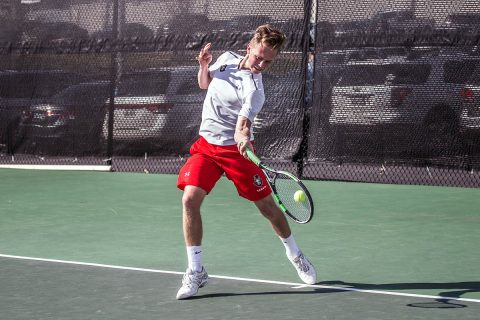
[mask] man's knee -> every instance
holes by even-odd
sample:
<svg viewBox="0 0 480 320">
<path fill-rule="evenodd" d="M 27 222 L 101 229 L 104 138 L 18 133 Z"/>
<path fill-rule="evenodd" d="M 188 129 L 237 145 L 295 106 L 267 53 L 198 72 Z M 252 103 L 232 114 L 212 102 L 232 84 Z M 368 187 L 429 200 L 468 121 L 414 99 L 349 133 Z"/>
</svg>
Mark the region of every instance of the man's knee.
<svg viewBox="0 0 480 320">
<path fill-rule="evenodd" d="M 185 210 L 185 211 L 189 212 L 196 211 L 195 209 L 199 209 L 203 200 L 206 195 L 206 192 L 201 188 L 193 186 L 186 186 L 182 197 L 182 204 Z"/>
<path fill-rule="evenodd" d="M 255 203 L 257 207 L 260 211 L 267 219 L 272 220 L 278 219 L 278 217 L 283 215 L 283 214 L 276 204 L 272 197 L 270 196 L 269 196 L 265 198 L 255 202 Z"/>
</svg>

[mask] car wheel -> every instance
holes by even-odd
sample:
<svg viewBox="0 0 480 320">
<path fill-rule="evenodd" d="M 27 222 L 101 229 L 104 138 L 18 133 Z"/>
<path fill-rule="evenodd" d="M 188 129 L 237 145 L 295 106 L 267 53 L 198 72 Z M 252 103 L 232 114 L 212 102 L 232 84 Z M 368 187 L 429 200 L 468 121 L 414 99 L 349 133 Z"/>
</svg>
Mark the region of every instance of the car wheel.
<svg viewBox="0 0 480 320">
<path fill-rule="evenodd" d="M 458 118 L 454 111 L 445 107 L 433 109 L 426 118 L 424 123 L 425 127 L 425 135 L 426 150 L 428 150 L 429 156 L 438 156 L 451 155 L 459 136 Z"/>
<path fill-rule="evenodd" d="M 21 125 L 21 121 L 17 119 L 17 120 L 10 122 L 7 126 L 6 131 L 6 135 L 7 153 L 11 154 L 15 153 L 15 152 L 23 142 L 25 136 L 23 128 Z"/>
<path fill-rule="evenodd" d="M 332 131 L 332 135 L 333 153 L 334 158 L 340 163 L 341 163 L 344 156 L 345 150 L 344 151 L 345 141 L 345 135 L 344 128 L 341 126 L 333 126 L 331 127 Z"/>
</svg>

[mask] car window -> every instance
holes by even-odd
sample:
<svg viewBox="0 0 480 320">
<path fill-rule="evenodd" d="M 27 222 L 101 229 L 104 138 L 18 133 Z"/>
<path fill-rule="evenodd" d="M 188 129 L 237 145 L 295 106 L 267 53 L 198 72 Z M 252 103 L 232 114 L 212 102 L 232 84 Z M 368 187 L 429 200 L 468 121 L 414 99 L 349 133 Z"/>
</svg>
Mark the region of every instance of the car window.
<svg viewBox="0 0 480 320">
<path fill-rule="evenodd" d="M 349 60 L 360 60 L 377 59 L 381 58 L 381 57 L 377 51 L 373 49 L 374 50 L 361 50 L 353 52 L 351 54 L 349 58 Z"/>
<path fill-rule="evenodd" d="M 128 74 L 123 77 L 120 82 L 117 95 L 138 96 L 149 96 L 153 95 L 166 94 L 169 83 L 171 79 L 171 74 L 168 70 L 163 72 L 149 73 L 142 73 Z"/>
<path fill-rule="evenodd" d="M 444 66 L 444 76 L 445 82 L 451 83 L 466 84 L 480 84 L 480 59 L 466 59 L 468 60 L 456 61 L 447 61 Z"/>
<path fill-rule="evenodd" d="M 0 96 L 6 98 L 13 98 L 34 99 L 51 97 L 57 93 L 71 85 L 80 81 L 78 77 L 72 74 L 51 74 L 47 73 L 43 74 L 30 73 L 22 74 L 6 75 L 0 77 Z"/>
<path fill-rule="evenodd" d="M 424 64 L 402 64 L 376 65 L 357 65 L 349 66 L 339 81 L 338 86 L 350 86 L 381 85 L 386 83 L 387 81 L 391 84 L 418 84 L 426 82 L 431 71 L 430 65 Z"/>
<path fill-rule="evenodd" d="M 93 84 L 91 85 L 74 85 L 64 90 L 55 96 L 56 98 L 61 99 L 73 101 L 83 101 L 87 97 L 93 97 L 98 96 L 104 98 L 108 95 L 108 86 L 104 84 Z"/>
<path fill-rule="evenodd" d="M 176 94 L 186 95 L 187 94 L 192 94 L 199 91 L 200 90 L 198 84 L 196 77 L 195 78 L 187 79 L 182 82 L 179 86 L 176 92 Z"/>
<path fill-rule="evenodd" d="M 395 84 L 421 84 L 426 82 L 431 72 L 431 66 L 427 64 L 419 64 L 411 65 L 399 64 L 391 65 L 391 69 L 387 67 L 387 70 L 395 76 L 395 77 L 392 83 Z"/>
<path fill-rule="evenodd" d="M 345 58 L 345 54 L 324 54 L 320 56 L 320 59 L 323 65 L 336 64 L 340 64 L 344 63 Z"/>
</svg>

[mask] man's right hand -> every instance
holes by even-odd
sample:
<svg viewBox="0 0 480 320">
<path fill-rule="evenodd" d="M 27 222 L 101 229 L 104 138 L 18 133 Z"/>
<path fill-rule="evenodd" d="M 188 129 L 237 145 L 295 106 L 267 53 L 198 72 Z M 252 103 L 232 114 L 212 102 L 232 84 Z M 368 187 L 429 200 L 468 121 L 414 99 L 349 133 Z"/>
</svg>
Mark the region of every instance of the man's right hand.
<svg viewBox="0 0 480 320">
<path fill-rule="evenodd" d="M 209 52 L 209 48 L 210 49 L 212 45 L 211 43 L 207 43 L 200 51 L 198 56 L 197 57 L 197 61 L 199 62 L 200 66 L 208 66 L 211 62 L 213 58 L 212 54 L 210 53 Z"/>
</svg>

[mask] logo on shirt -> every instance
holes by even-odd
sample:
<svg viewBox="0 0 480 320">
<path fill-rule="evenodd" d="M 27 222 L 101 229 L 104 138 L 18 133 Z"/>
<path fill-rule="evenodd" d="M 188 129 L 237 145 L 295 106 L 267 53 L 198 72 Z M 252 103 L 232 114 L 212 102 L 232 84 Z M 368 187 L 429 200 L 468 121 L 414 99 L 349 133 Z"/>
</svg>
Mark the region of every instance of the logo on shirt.
<svg viewBox="0 0 480 320">
<path fill-rule="evenodd" d="M 227 64 L 223 65 L 220 67 L 220 72 L 224 72 L 226 70 L 227 66 Z"/>
<path fill-rule="evenodd" d="M 254 175 L 253 178 L 254 185 L 258 187 L 261 187 L 263 183 L 262 180 L 259 175 Z"/>
</svg>

